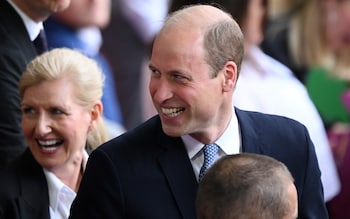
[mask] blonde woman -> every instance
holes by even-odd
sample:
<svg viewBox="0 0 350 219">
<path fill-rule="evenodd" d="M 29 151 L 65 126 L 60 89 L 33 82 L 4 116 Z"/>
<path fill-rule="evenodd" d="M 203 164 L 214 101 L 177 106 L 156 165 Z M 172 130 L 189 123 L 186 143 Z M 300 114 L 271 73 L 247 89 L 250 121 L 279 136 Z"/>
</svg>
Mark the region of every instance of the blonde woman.
<svg viewBox="0 0 350 219">
<path fill-rule="evenodd" d="M 68 218 L 70 206 L 78 190 L 88 157 L 88 151 L 95 148 L 107 140 L 107 137 L 102 119 L 103 106 L 101 102 L 103 82 L 104 79 L 100 70 L 95 62 L 78 52 L 68 49 L 54 49 L 38 57 L 29 63 L 19 83 L 20 95 L 22 99 L 21 103 L 22 117 L 22 127 L 28 146 L 20 158 L 0 173 L 0 218 L 31 218 L 35 219 Z"/>
</svg>

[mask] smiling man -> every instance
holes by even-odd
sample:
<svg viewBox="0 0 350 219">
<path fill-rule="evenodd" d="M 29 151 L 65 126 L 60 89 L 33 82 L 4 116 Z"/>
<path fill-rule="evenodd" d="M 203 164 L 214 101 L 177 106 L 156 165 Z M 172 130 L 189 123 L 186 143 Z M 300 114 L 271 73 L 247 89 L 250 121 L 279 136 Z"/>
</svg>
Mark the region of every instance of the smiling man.
<svg viewBox="0 0 350 219">
<path fill-rule="evenodd" d="M 170 219 L 185 218 L 196 219 L 195 202 L 200 170 L 204 160 L 215 160 L 227 154 L 236 154 L 242 152 L 265 154 L 283 162 L 290 170 L 295 180 L 295 184 L 298 191 L 299 218 L 328 218 L 324 203 L 320 173 L 314 149 L 306 128 L 296 121 L 281 117 L 249 112 L 233 108 L 232 97 L 237 80 L 244 51 L 243 35 L 238 25 L 232 17 L 219 8 L 208 5 L 196 5 L 184 8 L 170 15 L 154 41 L 150 64 L 151 75 L 149 90 L 155 107 L 159 114 L 137 127 L 99 147 L 91 154 L 76 198 L 72 205 L 70 218 L 135 218 Z M 207 155 L 206 150 L 208 144 L 216 147 L 217 153 Z"/>
</svg>

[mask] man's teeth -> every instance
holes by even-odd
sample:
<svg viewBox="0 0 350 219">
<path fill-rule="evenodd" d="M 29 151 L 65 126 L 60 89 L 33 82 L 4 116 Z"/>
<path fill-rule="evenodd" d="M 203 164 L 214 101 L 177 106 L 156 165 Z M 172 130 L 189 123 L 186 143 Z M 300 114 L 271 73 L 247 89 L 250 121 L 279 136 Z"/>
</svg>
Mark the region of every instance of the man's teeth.
<svg viewBox="0 0 350 219">
<path fill-rule="evenodd" d="M 183 109 L 181 108 L 162 108 L 162 113 L 163 113 L 170 117 L 175 117 L 179 115 L 183 112 Z"/>
</svg>

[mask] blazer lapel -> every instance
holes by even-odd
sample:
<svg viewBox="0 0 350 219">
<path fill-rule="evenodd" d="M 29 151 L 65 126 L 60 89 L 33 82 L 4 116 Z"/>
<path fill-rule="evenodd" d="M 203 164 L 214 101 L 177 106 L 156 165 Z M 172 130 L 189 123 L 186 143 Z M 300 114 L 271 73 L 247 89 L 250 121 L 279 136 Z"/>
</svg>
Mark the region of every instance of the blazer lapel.
<svg viewBox="0 0 350 219">
<path fill-rule="evenodd" d="M 45 176 L 40 165 L 36 162 L 28 149 L 27 150 L 22 158 L 20 165 L 22 165 L 19 170 L 21 194 L 20 198 L 18 198 L 18 203 L 20 210 L 21 218 L 26 219 L 32 218 L 30 219 L 38 218 L 49 219 L 49 209 L 48 188 Z"/>
<path fill-rule="evenodd" d="M 188 157 L 187 152 L 181 138 L 171 138 L 164 135 L 161 141 L 162 146 L 165 146 L 165 152 L 159 156 L 159 162 L 162 169 L 166 177 L 173 195 L 183 218 L 196 218 L 195 205 L 195 200 L 198 184 L 193 171 L 192 165 Z"/>
</svg>

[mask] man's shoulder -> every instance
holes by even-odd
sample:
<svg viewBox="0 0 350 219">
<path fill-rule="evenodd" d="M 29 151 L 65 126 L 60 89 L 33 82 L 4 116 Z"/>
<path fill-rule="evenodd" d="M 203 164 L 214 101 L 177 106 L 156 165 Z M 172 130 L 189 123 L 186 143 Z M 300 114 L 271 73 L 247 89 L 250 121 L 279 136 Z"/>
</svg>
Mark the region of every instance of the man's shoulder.
<svg viewBox="0 0 350 219">
<path fill-rule="evenodd" d="M 254 111 L 243 110 L 236 108 L 236 113 L 239 121 L 243 123 L 247 122 L 255 125 L 259 125 L 260 124 L 264 126 L 269 126 L 288 124 L 292 126 L 301 127 L 305 126 L 303 124 L 291 118 L 285 116 L 269 114 L 260 112 Z"/>
<path fill-rule="evenodd" d="M 1 2 L 0 0 L 0 6 L 1 10 L 0 17 L 0 26 L 5 26 L 10 27 L 14 24 L 21 23 L 23 24 L 22 20 L 20 16 L 15 10 L 6 0 L 2 0 Z"/>
<path fill-rule="evenodd" d="M 160 140 L 167 137 L 164 133 L 162 129 L 160 120 L 159 116 L 155 116 L 136 127 L 127 131 L 119 136 L 114 138 L 100 146 L 100 149 L 105 150 L 112 151 L 129 150 L 134 150 L 137 148 L 144 148 L 146 147 L 151 148 L 151 144 L 153 146 L 158 145 Z"/>
<path fill-rule="evenodd" d="M 26 48 L 22 48 L 20 47 L 25 46 L 31 43 L 27 30 L 23 21 L 21 17 L 9 3 L 5 0 L 6 1 L 0 1 L 0 7 L 2 11 L 1 10 L 0 17 L 0 45 L 8 45 L 9 48 L 19 44 L 18 48 L 12 48 L 22 50 Z"/>
<path fill-rule="evenodd" d="M 9 15 L 2 14 L 6 11 L 0 13 L 0 56 L 3 65 L 11 62 L 21 66 L 19 71 L 23 71 L 26 63 L 33 59 L 36 55 L 36 53 L 25 26 L 22 20 L 19 15 L 14 12 L 13 13 L 5 12 Z"/>
<path fill-rule="evenodd" d="M 163 134 L 160 118 L 158 115 L 155 116 L 142 123 L 134 128 L 131 129 L 119 136 L 113 139 L 114 142 L 123 141 L 127 140 L 128 141 L 141 141 L 147 139 L 151 139 L 155 140 L 154 137 Z"/>
<path fill-rule="evenodd" d="M 297 153 L 306 149 L 306 145 L 309 145 L 311 141 L 307 128 L 301 123 L 297 121 L 287 117 L 276 115 L 267 114 L 258 112 L 244 111 L 237 111 L 237 115 L 241 132 L 243 136 L 254 136 L 258 141 L 262 142 L 272 148 L 281 148 L 293 150 Z"/>
<path fill-rule="evenodd" d="M 312 143 L 306 127 L 297 121 L 286 117 L 256 112 L 238 110 L 237 113 L 237 117 L 241 120 L 240 125 L 242 135 L 246 142 L 243 142 L 244 150 L 248 152 L 252 151 L 262 153 L 273 157 L 283 162 L 289 166 L 295 166 L 295 160 L 303 158 L 308 159 L 304 156 L 308 156 L 309 152 L 307 152 L 313 148 Z"/>
</svg>

